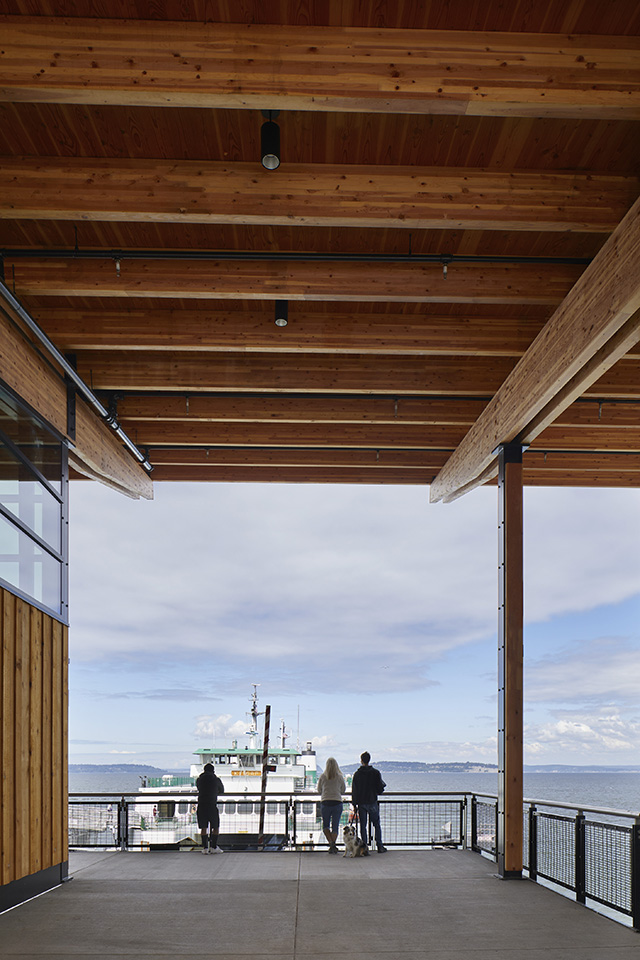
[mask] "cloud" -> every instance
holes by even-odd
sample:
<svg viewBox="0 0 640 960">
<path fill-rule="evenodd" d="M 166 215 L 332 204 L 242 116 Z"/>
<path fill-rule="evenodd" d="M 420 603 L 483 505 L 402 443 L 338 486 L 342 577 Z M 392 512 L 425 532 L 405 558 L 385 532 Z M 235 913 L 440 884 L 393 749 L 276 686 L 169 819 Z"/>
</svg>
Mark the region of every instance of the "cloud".
<svg viewBox="0 0 640 960">
<path fill-rule="evenodd" d="M 600 638 L 576 643 L 556 654 L 525 664 L 525 696 L 527 702 L 593 702 L 637 703 L 640 696 L 640 650 L 627 639 L 619 638 Z"/>
<path fill-rule="evenodd" d="M 137 751 L 112 749 L 108 751 L 109 754 L 126 755 L 136 755 Z"/>
<path fill-rule="evenodd" d="M 206 716 L 201 716 L 196 719 L 196 724 L 194 732 L 194 737 L 210 740 L 221 739 L 225 741 L 229 741 L 240 738 L 246 733 L 248 725 L 247 721 L 233 721 L 230 713 L 216 717 Z"/>
<path fill-rule="evenodd" d="M 625 719 L 616 708 L 603 709 L 593 713 L 558 711 L 555 720 L 539 724 L 529 724 L 525 726 L 525 752 L 528 758 L 538 760 L 547 755 L 562 756 L 565 763 L 579 757 L 590 756 L 594 762 L 611 763 L 612 754 L 636 754 L 640 748 L 640 718 Z"/>
<path fill-rule="evenodd" d="M 109 693 L 103 695 L 110 699 L 140 699 L 183 702 L 187 703 L 204 700 L 209 701 L 213 699 L 221 699 L 216 697 L 212 697 L 208 691 L 200 691 L 195 689 L 181 688 L 173 689 L 153 689 L 138 691 L 128 691 Z"/>
<path fill-rule="evenodd" d="M 482 488 L 450 505 L 429 504 L 427 489 L 378 487 L 204 484 L 157 484 L 154 503 L 129 501 L 98 485 L 74 483 L 71 498 L 71 648 L 74 661 L 130 662 L 152 670 L 154 662 L 190 664 L 199 673 L 213 665 L 217 676 L 237 678 L 248 670 L 269 682 L 269 689 L 309 695 L 322 691 L 355 694 L 406 693 L 433 685 L 432 669 L 452 651 L 494 634 L 496 625 L 496 491 Z M 600 491 L 528 490 L 526 494 L 526 613 L 530 622 L 619 600 L 637 591 L 640 573 L 637 545 L 640 528 L 640 491 Z M 184 692 L 168 683 L 169 699 L 182 699 Z M 148 698 L 162 698 L 158 683 Z"/>
</svg>

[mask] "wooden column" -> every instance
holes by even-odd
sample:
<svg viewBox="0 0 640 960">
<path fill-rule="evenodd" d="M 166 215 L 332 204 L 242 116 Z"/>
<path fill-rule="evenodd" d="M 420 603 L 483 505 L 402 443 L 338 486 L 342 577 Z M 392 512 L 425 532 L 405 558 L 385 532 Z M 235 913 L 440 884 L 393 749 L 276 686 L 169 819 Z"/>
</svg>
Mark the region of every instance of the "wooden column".
<svg viewBox="0 0 640 960">
<path fill-rule="evenodd" d="M 522 878 L 523 808 L 523 544 L 522 445 L 513 443 L 499 446 L 499 616 L 498 639 L 498 747 L 499 759 L 497 857 L 499 875 L 504 879 Z"/>
</svg>

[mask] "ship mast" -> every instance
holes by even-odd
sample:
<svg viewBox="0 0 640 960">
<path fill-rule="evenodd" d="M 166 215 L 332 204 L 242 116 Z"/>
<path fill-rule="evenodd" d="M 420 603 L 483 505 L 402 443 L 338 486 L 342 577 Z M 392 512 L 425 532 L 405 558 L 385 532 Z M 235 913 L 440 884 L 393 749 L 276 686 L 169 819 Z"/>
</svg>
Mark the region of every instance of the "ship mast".
<svg viewBox="0 0 640 960">
<path fill-rule="evenodd" d="M 257 718 L 261 715 L 258 709 L 258 701 L 257 688 L 260 684 L 254 683 L 252 685 L 254 689 L 250 700 L 251 706 L 250 716 L 251 718 L 250 727 L 246 734 L 249 736 L 249 748 L 252 749 L 259 747 L 258 729 Z"/>
</svg>

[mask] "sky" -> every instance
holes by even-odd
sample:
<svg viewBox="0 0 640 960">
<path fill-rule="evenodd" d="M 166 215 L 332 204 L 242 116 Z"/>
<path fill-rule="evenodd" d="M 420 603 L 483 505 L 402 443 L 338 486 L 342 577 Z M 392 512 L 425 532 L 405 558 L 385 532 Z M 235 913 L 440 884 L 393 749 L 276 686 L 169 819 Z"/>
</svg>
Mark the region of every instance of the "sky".
<svg viewBox="0 0 640 960">
<path fill-rule="evenodd" d="M 74 481 L 70 493 L 70 763 L 143 763 L 169 770 L 187 769 L 197 748 L 244 738 L 252 684 L 257 682 L 261 708 L 270 704 L 272 732 L 284 718 L 291 745 L 312 741 L 321 761 L 333 754 L 340 764 L 355 763 L 366 748 L 375 760 L 496 762 L 497 489 L 481 488 L 450 504 L 430 504 L 427 487 L 257 484 L 156 484 L 154 501 L 132 501 L 97 483 Z M 525 489 L 525 763 L 640 764 L 640 490 Z"/>
</svg>

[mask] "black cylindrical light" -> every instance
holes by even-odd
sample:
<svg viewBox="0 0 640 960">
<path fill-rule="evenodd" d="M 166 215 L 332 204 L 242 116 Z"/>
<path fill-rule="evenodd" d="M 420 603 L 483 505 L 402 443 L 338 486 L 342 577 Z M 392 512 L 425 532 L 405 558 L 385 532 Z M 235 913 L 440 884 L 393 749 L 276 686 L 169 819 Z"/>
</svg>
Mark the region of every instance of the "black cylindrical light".
<svg viewBox="0 0 640 960">
<path fill-rule="evenodd" d="M 280 132 L 278 124 L 272 119 L 273 115 L 277 116 L 279 111 L 263 111 L 263 115 L 267 117 L 266 122 L 262 124 L 261 131 L 261 164 L 268 170 L 274 170 L 278 168 L 280 164 Z"/>
<path fill-rule="evenodd" d="M 288 300 L 275 300 L 275 324 L 280 327 L 285 327 L 288 323 Z"/>
</svg>

